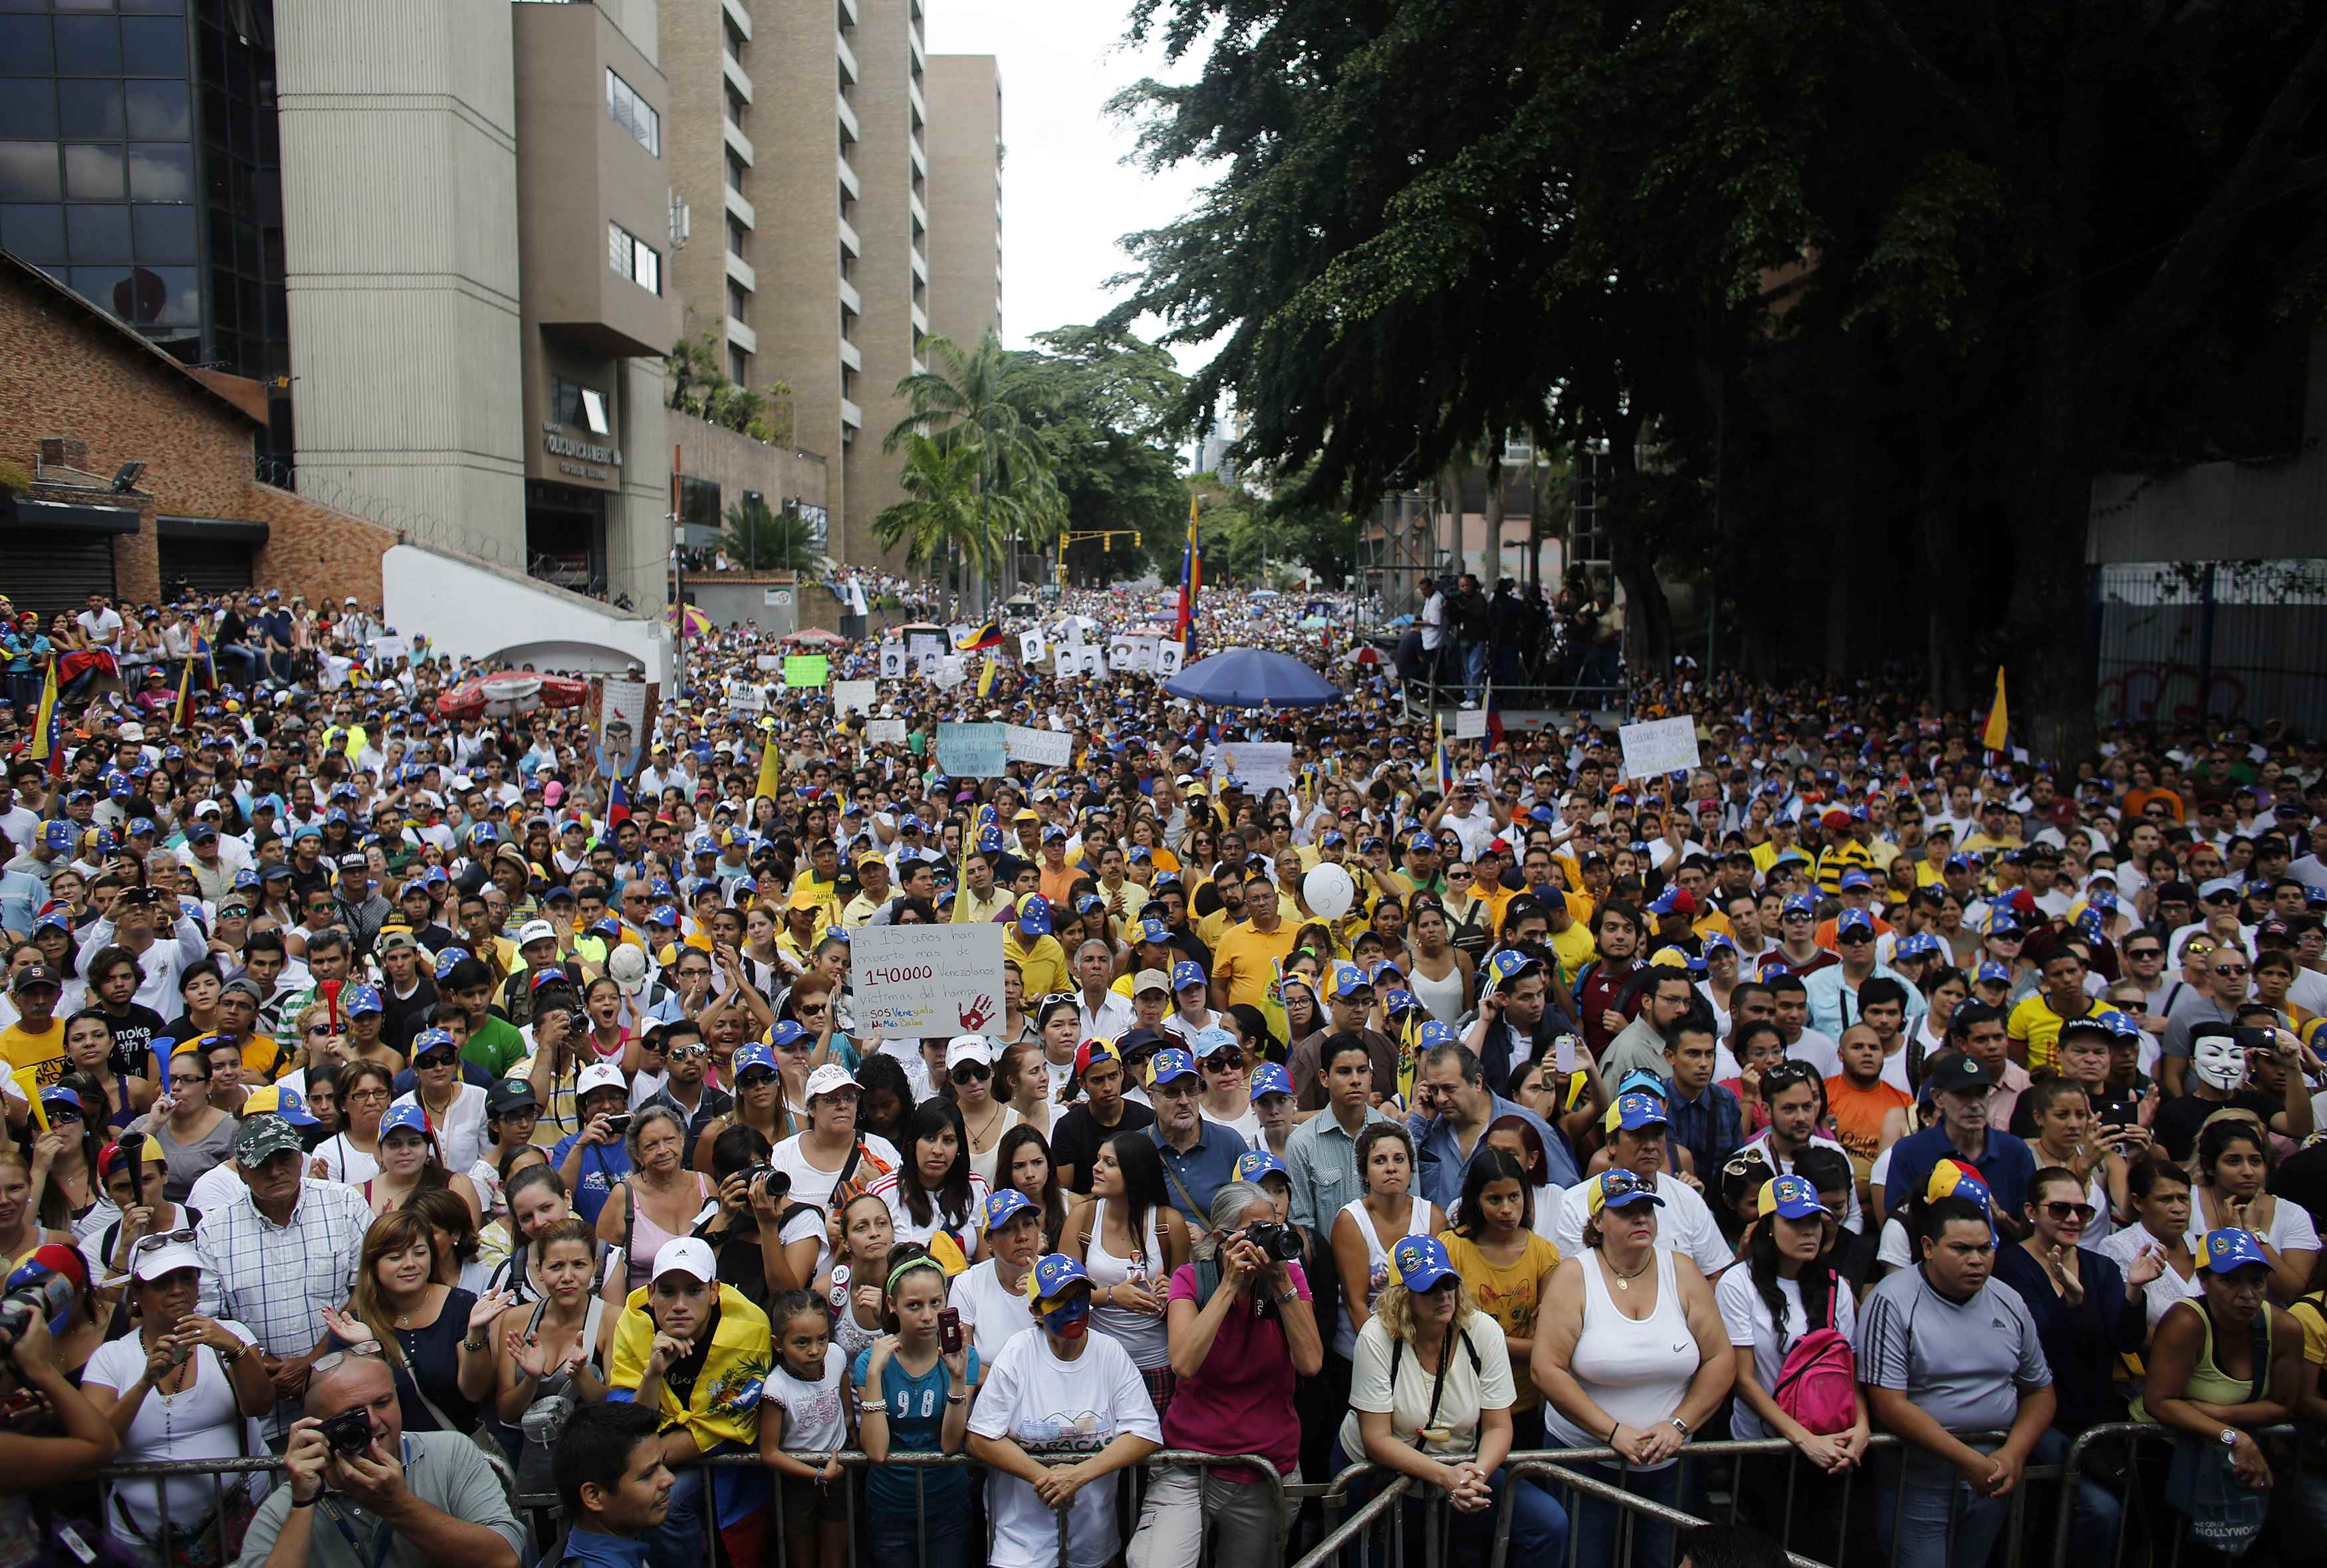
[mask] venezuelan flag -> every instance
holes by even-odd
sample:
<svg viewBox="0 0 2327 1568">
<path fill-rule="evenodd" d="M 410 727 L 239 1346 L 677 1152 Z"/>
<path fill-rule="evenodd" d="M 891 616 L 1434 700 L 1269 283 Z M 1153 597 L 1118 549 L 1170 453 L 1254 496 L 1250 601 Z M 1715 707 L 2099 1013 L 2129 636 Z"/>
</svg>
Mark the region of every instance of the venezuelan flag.
<svg viewBox="0 0 2327 1568">
<path fill-rule="evenodd" d="M 1988 750 L 2001 751 L 2006 748 L 2008 742 L 2008 721 L 2005 667 L 2000 664 L 1996 675 L 1993 704 L 1985 723 L 1982 738 L 1984 747 Z"/>
<path fill-rule="evenodd" d="M 956 650 L 961 652 L 977 651 L 998 647 L 1003 641 L 1002 629 L 997 621 L 989 621 L 954 642 Z"/>
<path fill-rule="evenodd" d="M 1182 659 L 1192 658 L 1195 652 L 1194 604 L 1201 587 L 1201 570 L 1197 535 L 1198 510 L 1196 496 L 1192 492 L 1190 498 L 1190 518 L 1180 593 L 1177 629 L 1184 651 Z"/>
<path fill-rule="evenodd" d="M 33 727 L 28 756 L 29 760 L 43 763 L 51 778 L 62 778 L 64 771 L 65 757 L 61 739 L 58 677 L 55 660 L 52 657 L 47 667 Z"/>
</svg>

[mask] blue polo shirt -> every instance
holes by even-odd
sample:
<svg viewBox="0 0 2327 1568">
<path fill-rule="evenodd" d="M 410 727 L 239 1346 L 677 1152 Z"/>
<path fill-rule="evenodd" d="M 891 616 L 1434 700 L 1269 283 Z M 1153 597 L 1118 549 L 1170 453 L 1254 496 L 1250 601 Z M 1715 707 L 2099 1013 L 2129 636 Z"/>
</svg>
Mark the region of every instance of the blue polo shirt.
<svg viewBox="0 0 2327 1568">
<path fill-rule="evenodd" d="M 596 1145 L 583 1152 L 579 1187 L 569 1195 L 575 1214 L 593 1226 L 612 1189 L 632 1174 L 633 1168 L 626 1143 Z M 579 1139 L 579 1133 L 565 1135 L 549 1153 L 552 1169 L 559 1166 Z"/>
<path fill-rule="evenodd" d="M 1418 1165 L 1414 1190 L 1451 1215 L 1460 1199 L 1469 1162 L 1488 1143 L 1483 1133 L 1466 1157 L 1450 1119 L 1444 1115 L 1425 1119 L 1417 1115 L 1407 1117 L 1406 1127 L 1416 1144 Z M 1530 1125 L 1543 1143 L 1547 1156 L 1546 1181 L 1553 1187 L 1565 1190 L 1583 1181 L 1565 1138 L 1523 1105 L 1491 1094 L 1493 1103 L 1489 1122 L 1513 1115 Z"/>
<path fill-rule="evenodd" d="M 1164 1140 L 1160 1123 L 1145 1129 L 1157 1149 L 1166 1173 L 1164 1187 L 1169 1200 L 1194 1227 L 1209 1229 L 1209 1205 L 1221 1186 L 1234 1180 L 1236 1161 L 1250 1147 L 1235 1130 L 1200 1117 L 1198 1139 L 1185 1153 L 1176 1150 Z"/>
<path fill-rule="evenodd" d="M 2032 1152 L 2022 1139 L 1992 1127 L 1987 1131 L 1986 1150 L 1977 1161 L 1956 1151 L 1943 1123 L 1902 1137 L 1893 1145 L 1884 1190 L 1886 1211 L 1901 1212 L 1909 1198 L 1922 1192 L 1938 1161 L 1953 1158 L 1977 1170 L 2003 1212 L 2017 1218 L 2022 1212 L 2037 1167 Z"/>
</svg>

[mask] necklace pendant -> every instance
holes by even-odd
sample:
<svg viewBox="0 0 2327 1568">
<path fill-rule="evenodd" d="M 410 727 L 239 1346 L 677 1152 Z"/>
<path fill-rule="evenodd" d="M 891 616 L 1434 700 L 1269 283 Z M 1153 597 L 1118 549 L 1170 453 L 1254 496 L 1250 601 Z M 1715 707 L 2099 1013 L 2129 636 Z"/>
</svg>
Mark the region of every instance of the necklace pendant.
<svg viewBox="0 0 2327 1568">
<path fill-rule="evenodd" d="M 1629 1292 L 1630 1286 L 1630 1279 L 1619 1275 L 1614 1282 L 1618 1290 Z"/>
</svg>

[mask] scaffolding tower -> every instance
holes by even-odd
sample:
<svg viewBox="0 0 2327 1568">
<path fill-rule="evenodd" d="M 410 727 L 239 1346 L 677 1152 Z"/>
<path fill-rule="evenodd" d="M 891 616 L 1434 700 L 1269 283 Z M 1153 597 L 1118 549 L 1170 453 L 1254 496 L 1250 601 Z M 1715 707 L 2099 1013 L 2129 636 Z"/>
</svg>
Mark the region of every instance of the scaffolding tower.
<svg viewBox="0 0 2327 1568">
<path fill-rule="evenodd" d="M 1423 490 L 1406 490 L 1383 498 L 1360 528 L 1357 546 L 1360 593 L 1360 630 L 1369 630 L 1407 615 L 1418 617 L 1435 578 L 1453 571 L 1453 554 L 1441 546 L 1432 498 Z"/>
</svg>

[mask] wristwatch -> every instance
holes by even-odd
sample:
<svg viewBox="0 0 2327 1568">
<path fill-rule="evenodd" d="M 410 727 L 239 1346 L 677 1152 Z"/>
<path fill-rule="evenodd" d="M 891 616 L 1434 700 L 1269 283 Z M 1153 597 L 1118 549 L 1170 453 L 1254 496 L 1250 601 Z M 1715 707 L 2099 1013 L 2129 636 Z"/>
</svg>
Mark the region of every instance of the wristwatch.
<svg viewBox="0 0 2327 1568">
<path fill-rule="evenodd" d="M 1668 1423 L 1679 1432 L 1685 1440 L 1693 1436 L 1691 1427 L 1676 1415 L 1668 1418 Z"/>
</svg>

